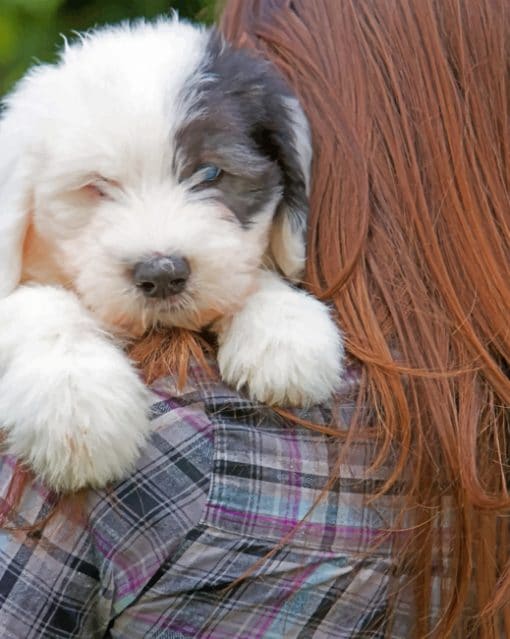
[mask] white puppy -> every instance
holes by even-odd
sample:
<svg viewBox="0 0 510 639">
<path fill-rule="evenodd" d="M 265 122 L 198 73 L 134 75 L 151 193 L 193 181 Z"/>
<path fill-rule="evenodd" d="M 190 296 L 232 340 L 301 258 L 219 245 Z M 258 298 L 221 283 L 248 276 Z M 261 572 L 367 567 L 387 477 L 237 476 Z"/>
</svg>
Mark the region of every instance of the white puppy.
<svg viewBox="0 0 510 639">
<path fill-rule="evenodd" d="M 281 278 L 297 282 L 303 270 L 311 148 L 306 120 L 295 97 L 269 66 L 227 46 L 216 33 L 172 19 L 99 30 L 64 48 L 58 64 L 35 67 L 6 99 L 0 125 L 0 420 L 10 451 L 25 461 L 55 490 L 73 490 L 86 485 L 102 485 L 127 473 L 148 431 L 147 398 L 145 387 L 115 339 L 140 335 L 153 326 L 209 327 L 218 333 L 220 370 L 225 380 L 263 402 L 303 405 L 326 400 L 336 388 L 341 372 L 341 338 L 325 306 Z"/>
</svg>

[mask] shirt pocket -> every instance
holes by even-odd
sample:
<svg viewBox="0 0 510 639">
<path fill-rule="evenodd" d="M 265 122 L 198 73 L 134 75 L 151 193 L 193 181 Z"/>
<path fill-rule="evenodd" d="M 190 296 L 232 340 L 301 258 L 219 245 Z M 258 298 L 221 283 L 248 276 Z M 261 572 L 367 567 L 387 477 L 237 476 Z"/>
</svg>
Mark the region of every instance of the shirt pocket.
<svg viewBox="0 0 510 639">
<path fill-rule="evenodd" d="M 272 411 L 242 410 L 233 408 L 209 415 L 214 422 L 214 455 L 210 488 L 201 524 L 241 538 L 264 540 L 273 546 L 287 539 L 295 546 L 326 552 L 348 554 L 369 552 L 378 556 L 390 556 L 396 533 L 388 533 L 399 511 L 402 497 L 397 494 L 388 494 L 371 503 L 370 499 L 380 488 L 388 472 L 387 467 L 369 476 L 367 471 L 374 456 L 373 444 L 368 442 L 352 443 L 343 455 L 337 479 L 332 479 L 341 445 L 338 440 L 284 421 Z"/>
</svg>

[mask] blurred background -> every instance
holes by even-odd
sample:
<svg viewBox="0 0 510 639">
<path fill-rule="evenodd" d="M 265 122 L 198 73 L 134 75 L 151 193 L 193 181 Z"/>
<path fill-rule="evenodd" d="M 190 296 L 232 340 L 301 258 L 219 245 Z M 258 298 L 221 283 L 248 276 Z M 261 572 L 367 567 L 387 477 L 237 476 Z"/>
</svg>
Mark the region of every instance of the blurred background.
<svg viewBox="0 0 510 639">
<path fill-rule="evenodd" d="M 0 96 L 7 92 L 12 85 L 25 71 L 37 61 L 54 61 L 57 49 L 62 45 L 61 33 L 72 39 L 72 31 L 81 31 L 106 23 L 118 22 L 125 19 L 139 17 L 151 18 L 160 14 L 167 13 L 173 9 L 177 10 L 180 16 L 196 21 L 211 23 L 215 19 L 218 0 L 0 0 Z"/>
</svg>

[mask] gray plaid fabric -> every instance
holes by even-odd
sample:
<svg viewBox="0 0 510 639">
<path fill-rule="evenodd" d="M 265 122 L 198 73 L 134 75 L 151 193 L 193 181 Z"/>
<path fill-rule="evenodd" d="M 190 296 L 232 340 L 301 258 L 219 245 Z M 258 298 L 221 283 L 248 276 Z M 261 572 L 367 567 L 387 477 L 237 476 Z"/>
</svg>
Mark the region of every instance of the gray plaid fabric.
<svg viewBox="0 0 510 639">
<path fill-rule="evenodd" d="M 365 471 L 374 455 L 369 443 L 354 443 L 342 459 L 341 476 L 312 512 L 308 513 L 327 481 L 338 454 L 338 441 L 286 422 L 269 409 L 250 402 L 194 368 L 185 391 L 178 392 L 171 377 L 154 384 L 153 435 L 133 475 L 106 492 L 88 492 L 82 517 L 60 511 L 43 530 L 30 533 L 0 532 L 0 634 L 2 639 L 119 638 L 180 639 L 194 637 L 213 639 L 297 638 L 372 639 L 382 637 L 388 622 L 392 583 L 391 539 L 382 536 L 394 519 L 398 503 L 396 495 L 387 495 L 370 507 L 366 502 L 384 479 L 384 469 L 367 479 Z M 54 497 L 37 484 L 26 491 L 16 524 L 31 524 L 50 510 Z M 334 417 L 339 427 L 347 429 L 353 410 L 357 386 L 357 372 L 351 369 L 346 376 Z M 408 639 L 411 609 L 404 594 L 399 601 L 391 633 L 394 638 Z M 297 413 L 320 424 L 331 423 L 331 407 Z M 0 459 L 1 483 L 8 486 L 15 460 L 6 456 Z M 247 579 L 229 588 L 234 581 L 276 548 Z M 290 532 L 295 532 L 280 549 L 276 545 Z"/>
</svg>

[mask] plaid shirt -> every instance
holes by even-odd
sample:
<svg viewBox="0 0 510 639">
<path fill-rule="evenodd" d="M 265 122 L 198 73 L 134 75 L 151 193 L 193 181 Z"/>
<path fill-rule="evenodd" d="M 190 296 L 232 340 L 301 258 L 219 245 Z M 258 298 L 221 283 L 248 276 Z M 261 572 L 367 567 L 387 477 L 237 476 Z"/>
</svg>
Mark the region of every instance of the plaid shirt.
<svg viewBox="0 0 510 639">
<path fill-rule="evenodd" d="M 190 374 L 187 388 L 178 392 L 173 378 L 160 379 L 154 386 L 153 433 L 133 475 L 110 490 L 87 493 L 83 520 L 58 512 L 41 531 L 29 533 L 0 531 L 0 635 L 2 639 L 117 638 L 183 639 L 192 637 L 212 639 L 328 639 L 380 638 L 387 629 L 392 586 L 391 540 L 372 546 L 395 518 L 397 496 L 387 495 L 369 506 L 367 500 L 384 478 L 384 469 L 367 479 L 365 470 L 374 456 L 369 443 L 351 443 L 341 465 L 340 477 L 311 511 L 338 459 L 338 440 L 286 422 L 271 410 L 248 401 L 195 368 Z M 15 524 L 31 524 L 49 511 L 53 498 L 38 484 L 27 488 Z M 356 397 L 357 375 L 352 369 L 346 376 L 336 420 L 340 428 L 348 428 Z M 391 637 L 409 639 L 411 608 L 403 595 L 396 610 Z M 330 424 L 332 410 L 323 407 L 297 413 L 320 424 Z M 5 455 L 0 462 L 1 485 L 6 487 L 12 474 L 13 460 Z M 255 572 L 229 589 L 229 585 L 256 564 Z"/>
</svg>

